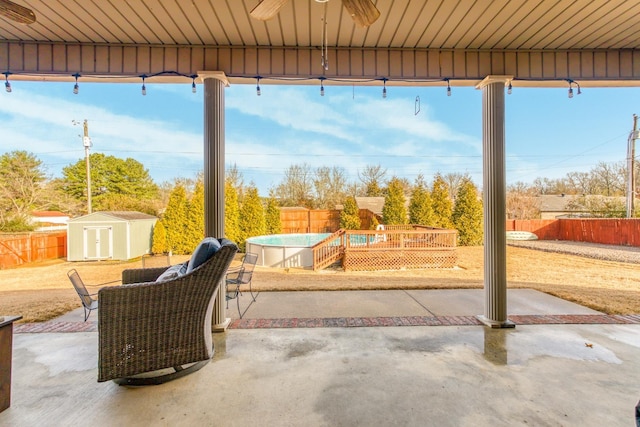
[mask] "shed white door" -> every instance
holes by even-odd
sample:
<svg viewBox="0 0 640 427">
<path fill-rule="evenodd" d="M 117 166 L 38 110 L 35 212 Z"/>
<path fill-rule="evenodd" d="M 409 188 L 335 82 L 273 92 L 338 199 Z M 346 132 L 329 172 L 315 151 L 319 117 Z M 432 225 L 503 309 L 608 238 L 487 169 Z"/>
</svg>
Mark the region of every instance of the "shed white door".
<svg viewBox="0 0 640 427">
<path fill-rule="evenodd" d="M 83 257 L 88 260 L 111 259 L 113 258 L 113 230 L 111 226 L 85 226 L 83 232 Z"/>
</svg>

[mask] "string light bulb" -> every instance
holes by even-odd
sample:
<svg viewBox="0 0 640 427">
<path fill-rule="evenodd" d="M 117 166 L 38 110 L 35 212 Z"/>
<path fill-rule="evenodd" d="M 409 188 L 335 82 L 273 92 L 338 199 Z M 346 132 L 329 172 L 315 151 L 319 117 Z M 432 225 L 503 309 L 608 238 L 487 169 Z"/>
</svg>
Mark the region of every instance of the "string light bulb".
<svg viewBox="0 0 640 427">
<path fill-rule="evenodd" d="M 512 93 L 512 85 L 511 80 L 508 85 L 508 89 L 507 92 L 510 96 Z"/>
<path fill-rule="evenodd" d="M 261 96 L 261 90 L 259 82 L 260 84 L 260 76 L 256 77 L 257 82 L 256 85 L 256 94 L 257 96 Z"/>
<path fill-rule="evenodd" d="M 80 74 L 78 73 L 72 75 L 75 79 L 75 83 L 73 89 L 73 94 L 76 94 L 76 96 L 79 92 L 78 78 L 80 77 Z"/>
<path fill-rule="evenodd" d="M 387 94 L 386 83 L 387 79 L 385 78 L 383 78 L 383 85 L 382 98 L 385 99 L 387 98 Z"/>
<path fill-rule="evenodd" d="M 582 93 L 581 90 L 579 83 L 578 83 L 571 79 L 565 79 L 569 84 L 568 94 L 568 98 L 573 98 L 574 95 L 573 91 L 573 87 L 574 83 L 577 89 L 577 94 L 579 95 Z"/>
<path fill-rule="evenodd" d="M 196 94 L 195 93 L 197 92 L 195 80 L 196 76 L 194 74 L 192 77 L 192 93 Z"/>
<path fill-rule="evenodd" d="M 142 83 L 141 94 L 144 96 L 146 96 L 146 88 L 145 81 L 146 75 L 142 75 L 141 77 L 142 79 Z"/>
<path fill-rule="evenodd" d="M 12 89 L 9 81 L 8 80 L 8 76 L 12 73 L 8 72 L 6 72 L 2 74 L 6 75 L 5 76 L 5 88 L 6 92 L 11 93 L 12 91 Z"/>
<path fill-rule="evenodd" d="M 447 96 L 451 96 L 451 88 L 450 83 L 448 78 L 446 79 L 445 79 L 447 83 Z"/>
<path fill-rule="evenodd" d="M 323 83 L 324 78 L 322 78 L 320 79 L 321 83 L 320 94 L 321 96 L 325 96 L 325 91 Z"/>
</svg>

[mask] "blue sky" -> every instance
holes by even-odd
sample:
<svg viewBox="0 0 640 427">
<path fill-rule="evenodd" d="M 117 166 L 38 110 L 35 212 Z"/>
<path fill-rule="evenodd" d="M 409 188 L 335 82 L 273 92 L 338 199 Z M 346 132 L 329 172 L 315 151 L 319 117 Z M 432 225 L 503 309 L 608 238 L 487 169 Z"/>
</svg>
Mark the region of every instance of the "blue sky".
<svg viewBox="0 0 640 427">
<path fill-rule="evenodd" d="M 452 87 L 452 96 L 446 97 L 446 87 L 387 87 L 388 96 L 383 100 L 379 86 L 325 86 L 325 96 L 321 98 L 318 84 L 307 86 L 283 86 L 261 85 L 262 96 L 256 96 L 255 80 L 246 85 L 236 84 L 226 89 L 226 142 L 227 164 L 236 164 L 248 183 L 253 181 L 263 196 L 281 181 L 285 170 L 292 164 L 306 163 L 312 167 L 337 166 L 344 168 L 349 179 L 355 181 L 365 165 L 379 165 L 387 169 L 387 176 L 405 177 L 413 182 L 420 173 L 430 182 L 435 173 L 469 173 L 478 186 L 482 185 L 482 117 L 481 92 L 471 87 Z M 191 84 L 156 84 L 147 80 L 147 96 L 140 95 L 140 84 L 80 83 L 79 95 L 72 94 L 73 83 L 31 82 L 13 81 L 11 93 L 0 92 L 0 153 L 27 149 L 43 161 L 50 176 L 60 176 L 62 168 L 83 158 L 82 127 L 71 123 L 88 119 L 93 151 L 124 158 L 132 157 L 143 163 L 157 183 L 181 177 L 193 178 L 203 167 L 203 88 L 199 84 L 197 94 L 191 93 Z M 628 135 L 632 127 L 632 115 L 639 111 L 640 88 L 583 88 L 581 95 L 568 99 L 567 88 L 539 89 L 514 87 L 512 95 L 506 95 L 507 182 L 532 182 L 536 177 L 559 178 L 572 171 L 587 171 L 600 162 L 625 161 Z M 420 111 L 416 114 L 416 97 L 420 98 Z"/>
</svg>

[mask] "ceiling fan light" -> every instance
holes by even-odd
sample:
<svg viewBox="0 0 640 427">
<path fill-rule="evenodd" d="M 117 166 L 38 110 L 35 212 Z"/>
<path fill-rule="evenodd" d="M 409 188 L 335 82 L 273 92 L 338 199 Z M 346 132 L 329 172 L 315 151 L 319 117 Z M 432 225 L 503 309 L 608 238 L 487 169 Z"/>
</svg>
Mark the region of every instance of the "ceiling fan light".
<svg viewBox="0 0 640 427">
<path fill-rule="evenodd" d="M 8 0 L 0 0 L 0 15 L 4 16 L 18 23 L 27 25 L 35 23 L 36 19 L 34 12 L 30 9 L 23 6 L 17 4 L 12 1 Z"/>
</svg>

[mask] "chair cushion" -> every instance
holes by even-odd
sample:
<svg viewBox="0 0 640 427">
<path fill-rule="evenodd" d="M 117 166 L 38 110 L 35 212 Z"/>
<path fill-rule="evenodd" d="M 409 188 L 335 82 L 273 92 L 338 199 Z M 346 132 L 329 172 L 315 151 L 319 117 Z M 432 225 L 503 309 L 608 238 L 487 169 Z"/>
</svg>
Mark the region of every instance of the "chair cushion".
<svg viewBox="0 0 640 427">
<path fill-rule="evenodd" d="M 219 241 L 212 237 L 207 237 L 201 241 L 193 253 L 188 263 L 186 273 L 189 273 L 212 257 L 218 250 L 221 246 Z"/>
<path fill-rule="evenodd" d="M 168 281 L 173 280 L 185 274 L 187 269 L 187 263 L 183 263 L 175 265 L 168 267 L 156 280 L 156 282 L 164 282 Z"/>
</svg>

